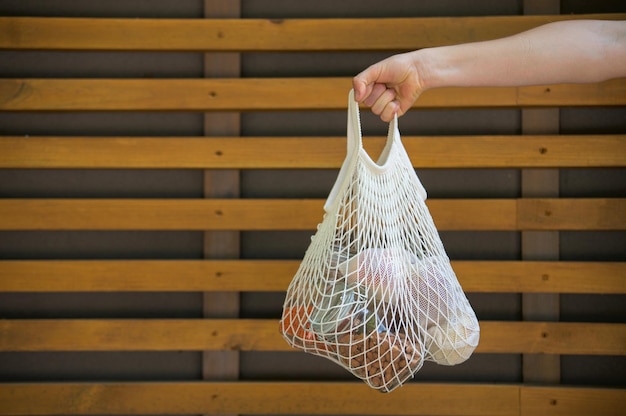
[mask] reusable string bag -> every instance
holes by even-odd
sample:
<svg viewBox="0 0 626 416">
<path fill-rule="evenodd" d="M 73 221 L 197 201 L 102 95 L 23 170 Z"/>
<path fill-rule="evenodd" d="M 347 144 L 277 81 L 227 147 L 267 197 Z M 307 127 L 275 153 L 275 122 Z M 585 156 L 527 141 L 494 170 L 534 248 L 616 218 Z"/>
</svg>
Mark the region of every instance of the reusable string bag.
<svg viewBox="0 0 626 416">
<path fill-rule="evenodd" d="M 475 315 L 454 273 L 425 202 L 426 193 L 401 142 L 397 117 L 390 123 L 386 144 L 378 160 L 374 162 L 363 148 L 358 106 L 351 90 L 348 102 L 347 155 L 324 207 L 325 213 L 297 271 L 287 290 L 279 331 L 291 346 L 330 359 L 347 369 L 374 389 L 389 392 L 413 377 L 427 359 L 446 366 L 458 364 L 469 358 L 479 341 L 479 326 Z"/>
</svg>

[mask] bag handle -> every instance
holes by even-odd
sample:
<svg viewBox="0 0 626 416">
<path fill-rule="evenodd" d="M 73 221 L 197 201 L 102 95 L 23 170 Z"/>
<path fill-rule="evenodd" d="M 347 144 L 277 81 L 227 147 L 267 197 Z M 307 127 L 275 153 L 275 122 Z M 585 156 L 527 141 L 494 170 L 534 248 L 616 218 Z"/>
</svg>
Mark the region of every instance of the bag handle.
<svg viewBox="0 0 626 416">
<path fill-rule="evenodd" d="M 347 128 L 347 153 L 343 163 L 340 169 L 339 174 L 324 205 L 325 212 L 329 212 L 337 202 L 337 197 L 344 189 L 351 177 L 356 165 L 359 153 L 362 147 L 362 137 L 360 119 L 360 115 L 358 105 L 354 98 L 354 91 L 352 88 L 348 95 Z"/>
<path fill-rule="evenodd" d="M 382 151 L 375 162 L 370 155 L 365 152 L 363 148 L 362 137 L 362 132 L 360 118 L 359 105 L 354 99 L 354 90 L 351 90 L 349 94 L 348 110 L 347 143 L 347 158 L 352 157 L 362 150 L 365 154 L 366 158 L 370 163 L 371 169 L 381 169 L 386 162 L 395 141 L 397 146 L 402 146 L 400 138 L 400 134 L 398 128 L 398 116 L 394 113 L 394 117 L 389 124 L 387 137 L 385 145 Z"/>
<path fill-rule="evenodd" d="M 368 166 L 372 171 L 381 172 L 385 170 L 388 164 L 391 152 L 394 147 L 396 152 L 400 152 L 410 166 L 410 159 L 402 143 L 401 136 L 399 130 L 398 116 L 396 112 L 389 124 L 387 137 L 385 145 L 376 162 L 373 161 L 363 148 L 360 118 L 358 103 L 354 99 L 354 89 L 349 92 L 348 115 L 348 158 L 356 160 L 360 151 L 364 152 L 364 161 L 368 161 Z M 414 179 L 417 191 L 424 202 L 427 198 L 427 193 L 416 173 Z"/>
<path fill-rule="evenodd" d="M 347 132 L 347 159 L 359 152 L 362 147 L 362 132 L 361 127 L 359 106 L 354 97 L 354 90 L 351 89 L 348 96 Z"/>
<path fill-rule="evenodd" d="M 340 170 L 339 175 L 324 205 L 324 209 L 327 213 L 336 202 L 337 195 L 342 192 L 350 179 L 354 170 L 359 157 L 359 153 L 363 151 L 371 163 L 370 165 L 372 169 L 385 169 L 380 164 L 385 162 L 389 156 L 394 143 L 397 141 L 397 146 L 403 149 L 398 128 L 398 118 L 396 113 L 393 119 L 389 124 L 389 129 L 385 146 L 379 157 L 378 162 L 373 162 L 365 152 L 363 148 L 361 123 L 360 118 L 359 106 L 354 97 L 354 91 L 352 88 L 348 95 L 347 136 L 347 153 Z M 426 199 L 426 194 L 420 182 L 419 184 L 419 190 L 424 199 Z"/>
</svg>

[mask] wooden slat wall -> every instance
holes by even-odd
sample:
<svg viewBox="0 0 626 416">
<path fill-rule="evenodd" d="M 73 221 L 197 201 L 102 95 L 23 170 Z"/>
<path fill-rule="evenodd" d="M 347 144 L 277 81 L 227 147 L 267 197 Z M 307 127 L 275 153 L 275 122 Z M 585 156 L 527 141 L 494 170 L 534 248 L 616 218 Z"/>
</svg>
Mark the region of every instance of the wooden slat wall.
<svg viewBox="0 0 626 416">
<path fill-rule="evenodd" d="M 516 16 L 466 17 L 446 18 L 308 19 L 183 19 L 127 19 L 57 18 L 53 19 L 25 17 L 21 18 L 0 17 L 0 48 L 16 50 L 46 50 L 201 51 L 307 51 L 402 50 L 477 41 L 510 35 L 553 21 L 570 19 L 572 16 L 526 16 L 522 19 Z M 626 14 L 589 14 L 583 17 L 616 20 L 624 19 Z M 377 27 L 377 36 L 372 36 L 371 27 Z"/>
<path fill-rule="evenodd" d="M 187 168 L 191 169 L 340 168 L 345 150 L 345 137 L 213 137 L 209 139 L 197 137 L 21 137 L 2 136 L 0 140 L 0 168 L 71 168 L 114 169 L 118 168 L 165 169 Z M 530 168 L 559 166 L 564 167 L 621 167 L 626 153 L 626 135 L 563 135 L 507 136 L 438 136 L 424 137 L 404 136 L 402 140 L 415 166 L 422 168 Z M 373 154 L 382 151 L 384 138 L 366 137 L 364 147 Z"/>
<path fill-rule="evenodd" d="M 346 108 L 346 91 L 351 88 L 351 78 L 322 77 L 317 78 L 175 79 L 164 80 L 128 79 L 0 79 L 0 110 L 9 111 L 222 111 L 337 110 Z M 622 104 L 626 91 L 626 81 L 618 79 L 595 84 L 561 84 L 548 87 L 543 86 L 484 88 L 443 88 L 426 91 L 414 105 L 418 108 L 507 108 L 524 106 L 535 107 L 574 106 L 613 106 Z"/>
<path fill-rule="evenodd" d="M 0 385 L 0 415 L 107 414 L 321 414 L 561 415 L 620 414 L 626 395 L 622 389 L 587 386 L 532 386 L 524 384 L 412 383 L 385 397 L 358 383 L 300 381 L 293 383 L 263 381 L 71 383 L 5 382 Z M 0 17 L 0 48 L 17 52 L 34 50 L 203 52 L 336 51 L 389 52 L 500 37 L 555 20 L 575 18 L 625 19 L 626 14 L 374 19 L 120 19 L 24 17 Z M 350 78 L 247 78 L 200 79 L 90 79 L 0 78 L 0 111 L 17 112 L 64 111 L 163 111 L 226 112 L 292 110 L 344 110 Z M 224 169 L 337 169 L 345 153 L 344 137 L 24 137 L 0 136 L 0 169 L 197 169 L 219 172 Z M 0 198 L 0 231 L 119 230 L 270 231 L 314 230 L 322 215 L 323 199 L 257 199 L 235 198 L 179 199 L 82 199 Z M 284 292 L 298 265 L 298 260 L 7 260 L 0 261 L 0 293 L 205 292 Z M 279 335 L 275 319 L 206 319 L 4 319 L 0 321 L 0 353 L 87 351 L 290 351 Z M 613 134 L 509 136 L 407 136 L 403 139 L 416 168 L 620 168 L 626 166 L 626 135 Z M 605 231 L 626 230 L 626 198 L 596 196 L 589 198 L 538 198 L 430 199 L 428 203 L 439 230 L 475 231 Z M 465 291 L 489 294 L 526 293 L 626 295 L 626 262 L 521 261 L 456 261 L 452 262 Z M 536 354 L 626 356 L 626 323 L 482 321 L 482 332 L 477 354 Z M 588 85 L 557 85 L 516 88 L 441 89 L 427 92 L 415 105 L 422 109 L 626 106 L 626 78 Z M 366 148 L 375 154 L 382 146 L 382 137 L 366 138 Z M 385 36 L 372 37 L 368 28 L 375 24 Z"/>
<path fill-rule="evenodd" d="M 5 405 L 19 415 L 48 414 L 127 414 L 130 408 L 136 414 L 184 414 L 238 412 L 266 414 L 270 407 L 275 414 L 306 414 L 310 415 L 335 414 L 339 408 L 347 414 L 442 415 L 469 415 L 473 414 L 503 416 L 564 415 L 581 414 L 620 415 L 619 408 L 623 400 L 623 391 L 619 389 L 547 388 L 526 386 L 447 384 L 431 385 L 415 384 L 406 386 L 394 395 L 384 396 L 366 387 L 348 383 L 255 383 L 251 382 L 229 383 L 115 383 L 99 384 L 89 383 L 43 384 L 39 383 L 7 385 L 0 393 L 0 397 Z M 359 397 L 358 401 L 346 401 L 344 397 Z M 86 398 L 76 402 L 75 397 Z"/>
<path fill-rule="evenodd" d="M 30 320 L 3 320 L 0 325 L 3 336 L 0 346 L 4 351 L 22 352 L 27 351 L 66 351 L 69 347 L 73 351 L 194 351 L 206 350 L 267 351 L 287 351 L 291 349 L 277 332 L 276 320 L 248 319 L 216 319 L 186 320 L 168 319 L 136 320 L 90 319 L 63 320 Z M 622 355 L 626 336 L 626 325 L 609 323 L 605 324 L 530 322 L 483 321 L 481 325 L 481 341 L 476 353 L 553 353 L 575 355 Z"/>
<path fill-rule="evenodd" d="M 13 198 L 0 201 L 0 230 L 220 230 L 314 230 L 322 215 L 324 200 L 316 199 L 210 199 L 206 200 L 136 199 L 25 199 Z M 530 198 L 512 199 L 434 199 L 426 202 L 439 230 L 494 230 L 503 231 L 536 230 L 626 230 L 626 219 L 623 215 L 626 205 L 626 198 L 558 198 L 544 199 Z"/>
<path fill-rule="evenodd" d="M 2 264 L 2 278 L 0 282 L 0 292 L 36 292 L 43 293 L 66 292 L 126 292 L 145 291 L 166 292 L 213 291 L 217 292 L 239 290 L 247 292 L 283 291 L 295 273 L 299 264 L 298 260 L 88 260 L 37 260 L 4 260 Z M 526 293 L 561 293 L 626 294 L 623 278 L 626 272 L 626 263 L 619 262 L 511 261 L 453 261 L 453 266 L 464 289 L 470 292 L 495 293 L 521 292 Z"/>
</svg>

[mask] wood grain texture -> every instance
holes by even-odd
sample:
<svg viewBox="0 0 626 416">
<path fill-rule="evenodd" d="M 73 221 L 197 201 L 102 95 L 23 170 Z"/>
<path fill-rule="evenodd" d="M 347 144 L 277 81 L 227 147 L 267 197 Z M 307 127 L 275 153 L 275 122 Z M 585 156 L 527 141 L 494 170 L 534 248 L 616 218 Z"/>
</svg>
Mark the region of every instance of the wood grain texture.
<svg viewBox="0 0 626 416">
<path fill-rule="evenodd" d="M 295 414 L 310 415 L 339 413 L 365 415 L 443 415 L 454 416 L 473 415 L 514 416 L 519 414 L 520 387 L 512 385 L 410 383 L 388 395 L 384 395 L 355 380 L 354 382 L 243 382 L 231 383 L 216 382 L 140 383 L 5 383 L 0 390 L 0 415 L 31 415 L 78 414 L 85 415 L 108 414 L 112 415 L 133 414 L 208 414 L 231 413 L 254 414 Z M 358 400 L 346 400 L 346 397 L 358 397 Z"/>
<path fill-rule="evenodd" d="M 313 230 L 322 218 L 324 200 L 315 199 L 61 199 L 0 199 L 0 230 Z M 428 200 L 427 204 L 436 225 L 441 230 L 626 230 L 626 220 L 623 214 L 626 207 L 626 198 L 547 198 L 543 199 L 438 199 Z"/>
<path fill-rule="evenodd" d="M 594 389 L 563 387 L 545 388 L 529 386 L 521 388 L 520 395 L 520 416 L 548 415 L 555 416 L 588 415 L 619 416 L 624 414 L 623 407 L 626 400 L 626 390 L 622 389 L 611 388 L 603 389 L 598 388 Z"/>
<path fill-rule="evenodd" d="M 522 381 L 526 383 L 548 385 L 559 385 L 561 378 L 561 357 L 555 354 L 523 354 L 522 359 Z M 523 231 L 521 235 L 521 256 L 523 260 L 558 260 L 560 256 L 560 231 Z M 533 168 L 521 169 L 521 197 L 539 198 L 544 197 L 555 198 L 559 197 L 560 177 L 559 169 Z M 535 293 L 531 294 L 526 293 L 521 295 L 521 305 L 522 319 L 529 321 L 558 321 L 560 317 L 560 294 Z M 540 109 L 530 108 L 521 109 L 521 129 L 523 135 L 548 134 L 558 134 L 560 130 L 560 109 L 557 107 Z M 524 12 L 537 12 L 543 9 L 547 13 L 559 14 L 560 2 L 556 0 L 542 1 L 540 5 L 536 0 L 523 0 L 523 6 Z"/>
<path fill-rule="evenodd" d="M 238 351 L 202 351 L 202 376 L 204 380 L 223 381 L 238 380 L 240 372 L 240 355 Z M 236 170 L 204 170 L 203 175 L 203 192 L 205 198 L 240 198 L 240 172 Z M 239 231 L 209 231 L 204 233 L 203 256 L 208 259 L 231 259 L 240 257 L 241 240 Z M 240 294 L 236 292 L 220 292 L 211 291 L 202 293 L 203 311 L 203 318 L 237 318 L 240 314 Z M 241 73 L 241 54 L 236 52 L 213 52 L 203 54 L 204 78 L 240 77 Z M 239 136 L 241 132 L 241 116 L 239 112 L 215 113 L 217 112 L 203 114 L 204 136 L 226 135 L 231 136 Z M 203 0 L 204 18 L 239 18 L 241 13 L 241 2 L 230 0 Z"/>
<path fill-rule="evenodd" d="M 2 260 L 0 264 L 0 292 L 166 292 L 239 291 L 246 292 L 285 291 L 300 264 L 300 260 Z M 468 292 L 499 293 L 578 293 L 601 294 L 626 294 L 626 262 L 510 261 L 453 261 L 452 266 L 463 289 Z"/>
<path fill-rule="evenodd" d="M 0 79 L 0 111 L 194 111 L 198 112 L 221 111 L 290 110 L 345 110 L 347 103 L 347 94 L 351 87 L 351 78 L 323 78 L 159 79 L 68 79 L 8 78 Z M 414 105 L 418 108 L 504 108 L 570 106 L 617 106 L 626 104 L 626 79 L 621 78 L 594 84 L 563 84 L 547 86 L 513 87 L 440 88 L 426 91 Z"/>
<path fill-rule="evenodd" d="M 0 319 L 0 351 L 32 354 L 79 351 L 88 352 L 203 351 L 205 377 L 239 372 L 232 362 L 243 351 L 294 351 L 280 338 L 277 319 L 237 319 L 237 292 L 284 292 L 300 263 L 295 260 L 231 260 L 240 241 L 226 238 L 244 230 L 313 230 L 322 217 L 323 200 L 240 200 L 233 169 L 338 169 L 345 155 L 345 137 L 238 137 L 239 111 L 328 110 L 345 111 L 351 80 L 345 77 L 240 79 L 231 69 L 240 66 L 239 52 L 339 51 L 392 52 L 504 37 L 551 21 L 576 18 L 626 19 L 626 14 L 603 15 L 517 16 L 370 19 L 127 19 L 0 17 L 0 49 L 12 51 L 140 51 L 213 53 L 205 62 L 205 79 L 53 79 L 0 79 L 0 112 L 81 111 L 170 111 L 205 112 L 205 134 L 218 137 L 0 137 L 0 169 L 205 169 L 205 199 L 0 199 L 0 230 L 206 230 L 205 260 L 0 260 L 0 293 L 37 293 L 52 297 L 68 292 L 205 292 L 204 319 Z M 8 382 L 0 385 L 0 415 L 258 414 L 557 415 L 623 415 L 624 389 L 551 387 L 504 384 L 410 383 L 388 395 L 381 395 L 355 379 L 351 382 L 199 382 Z M 567 293 L 626 295 L 626 262 L 559 262 L 546 247 L 559 242 L 544 238 L 561 230 L 626 230 L 626 198 L 559 199 L 557 194 L 526 194 L 529 185 L 543 191 L 551 185 L 525 171 L 521 199 L 489 199 L 431 200 L 427 201 L 439 230 L 484 230 L 523 231 L 531 249 L 522 244 L 522 261 L 454 261 L 453 266 L 466 292 L 532 294 L 535 305 Z M 415 167 L 527 169 L 625 167 L 626 135 L 563 135 L 530 127 L 523 119 L 521 136 L 402 137 Z M 561 355 L 626 356 L 626 323 L 549 322 L 553 317 L 535 319 L 544 309 L 524 314 L 529 321 L 482 321 L 478 354 L 522 354 L 539 358 L 534 367 L 546 374 L 544 358 Z M 557 107 L 626 106 L 626 78 L 596 84 L 539 86 L 516 88 L 443 88 L 426 92 L 414 106 L 421 109 L 519 109 L 535 115 L 559 113 Z M 384 138 L 366 138 L 364 146 L 374 154 L 381 150 Z M 234 2 L 216 1 L 231 11 Z"/>
<path fill-rule="evenodd" d="M 518 416 L 553 415 L 586 416 L 593 414 L 621 416 L 626 395 L 623 389 L 570 387 L 538 387 L 514 385 L 410 383 L 388 395 L 382 395 L 359 382 L 347 383 L 309 382 L 245 382 L 231 383 L 209 382 L 166 382 L 138 383 L 119 382 L 91 383 L 5 383 L 0 391 L 0 415 L 111 414 L 212 414 L 241 411 L 258 414 L 334 414 L 341 412 L 348 414 L 423 415 L 450 415 L 462 416 L 479 415 Z M 345 400 L 346 397 L 358 397 L 360 400 Z"/>
<path fill-rule="evenodd" d="M 346 151 L 346 137 L 139 137 L 34 137 L 0 136 L 0 168 L 141 169 L 260 169 L 305 168 L 335 169 L 341 167 Z M 530 135 L 526 136 L 404 136 L 402 141 L 415 167 L 424 168 L 524 168 L 547 167 L 621 167 L 626 163 L 623 156 L 626 152 L 626 135 Z M 382 150 L 385 139 L 381 137 L 365 137 L 364 146 L 371 155 L 378 155 Z"/>
<path fill-rule="evenodd" d="M 185 51 L 292 51 L 406 50 L 499 38 L 517 33 L 552 21 L 587 18 L 621 20 L 626 19 L 626 14 L 594 14 L 573 16 L 512 16 L 349 19 L 191 19 L 153 19 L 0 17 L 0 48 L 19 50 L 60 50 Z M 374 37 L 371 28 L 376 28 Z"/>
<path fill-rule="evenodd" d="M 518 225 L 520 229 L 531 230 L 583 230 L 587 229 L 604 230 L 626 230 L 626 199 L 614 198 L 599 199 L 579 198 L 573 200 L 565 198 L 523 198 L 518 200 Z"/>
<path fill-rule="evenodd" d="M 66 319 L 5 319 L 0 322 L 0 351 L 10 352 L 67 351 L 202 351 L 206 350 L 223 351 L 295 351 L 283 339 L 278 330 L 279 322 L 273 319 Z M 554 354 L 626 355 L 626 324 L 510 321 L 481 321 L 481 337 L 476 353 L 496 353 L 519 354 L 523 353 Z"/>
</svg>

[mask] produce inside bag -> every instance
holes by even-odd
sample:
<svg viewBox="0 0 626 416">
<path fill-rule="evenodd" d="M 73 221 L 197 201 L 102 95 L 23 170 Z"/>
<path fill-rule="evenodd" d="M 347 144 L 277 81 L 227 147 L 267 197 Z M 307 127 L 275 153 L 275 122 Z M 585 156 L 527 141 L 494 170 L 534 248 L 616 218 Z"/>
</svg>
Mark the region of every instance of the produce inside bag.
<svg viewBox="0 0 626 416">
<path fill-rule="evenodd" d="M 297 320 L 282 318 L 281 323 L 281 332 L 294 344 L 307 351 L 332 359 L 347 368 L 372 387 L 388 391 L 399 385 L 423 365 L 423 346 L 413 334 L 414 328 L 404 328 L 399 321 L 394 323 L 394 313 L 390 305 L 367 295 L 368 286 L 354 281 L 338 274 L 335 282 L 324 287 L 313 307 L 303 308 L 303 316 Z"/>
</svg>

